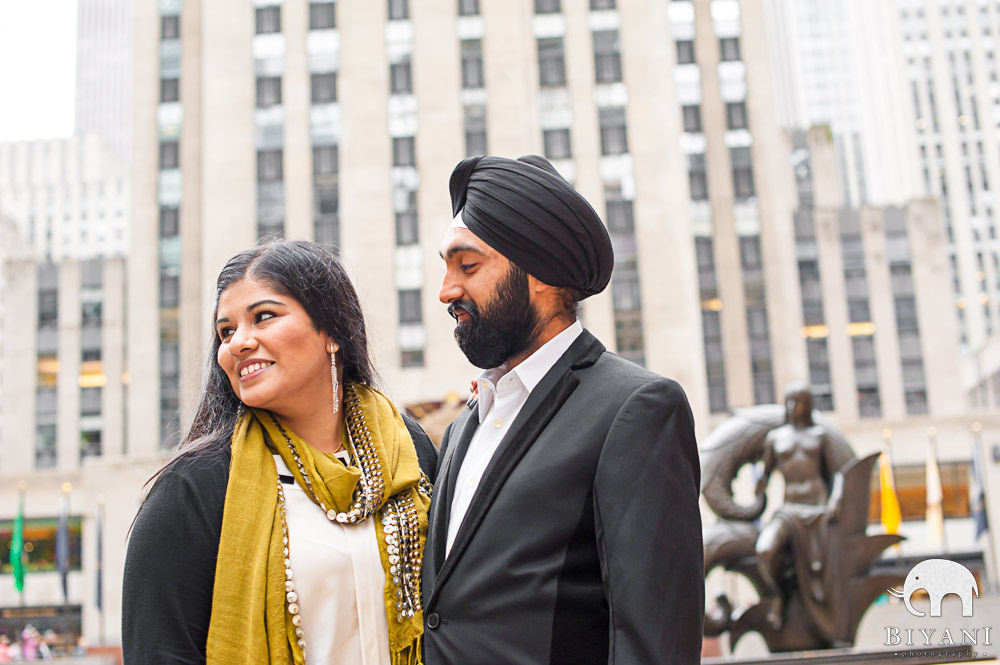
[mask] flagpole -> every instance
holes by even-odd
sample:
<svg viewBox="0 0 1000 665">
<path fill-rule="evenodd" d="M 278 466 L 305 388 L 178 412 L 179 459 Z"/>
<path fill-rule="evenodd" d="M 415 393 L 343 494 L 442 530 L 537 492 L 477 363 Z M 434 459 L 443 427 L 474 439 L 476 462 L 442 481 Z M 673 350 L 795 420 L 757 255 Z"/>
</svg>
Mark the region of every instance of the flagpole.
<svg viewBox="0 0 1000 665">
<path fill-rule="evenodd" d="M 993 543 L 992 533 L 987 529 L 984 557 L 989 574 L 990 581 L 989 586 L 995 591 L 1000 590 L 1000 571 L 997 564 L 997 555 Z M 979 472 L 980 476 L 985 476 L 986 470 L 986 452 L 984 442 L 981 434 L 982 424 L 977 421 L 972 423 L 971 428 L 973 435 L 973 444 L 977 450 L 973 453 L 978 455 L 982 463 Z M 985 513 L 988 527 L 989 525 L 988 498 L 987 494 L 990 490 L 988 481 L 984 477 L 980 477 L 984 496 L 983 509 Z"/>
<path fill-rule="evenodd" d="M 23 531 L 24 531 L 24 507 L 26 491 L 26 483 L 22 479 L 17 485 L 19 502 L 18 511 L 18 517 L 15 524 L 15 528 L 12 534 L 12 551 L 15 540 L 19 541 L 20 547 L 17 553 L 17 565 L 14 564 L 14 557 L 12 552 L 11 560 L 15 581 L 15 586 L 19 595 L 19 604 L 21 608 L 25 608 L 24 585 L 25 571 Z"/>
<path fill-rule="evenodd" d="M 927 531 L 927 539 L 930 546 L 939 545 L 943 554 L 948 552 L 948 540 L 945 528 L 944 500 L 941 475 L 936 446 L 936 429 L 932 426 L 928 432 L 928 456 L 925 462 L 925 488 L 926 492 L 925 509 L 925 524 Z M 939 537 L 941 542 L 935 542 Z"/>
<path fill-rule="evenodd" d="M 98 496 L 98 506 L 96 532 L 97 561 L 95 586 L 96 588 L 95 598 L 98 611 L 98 628 L 99 644 L 105 644 L 105 616 L 103 598 L 103 529 L 105 502 L 103 496 Z"/>
</svg>

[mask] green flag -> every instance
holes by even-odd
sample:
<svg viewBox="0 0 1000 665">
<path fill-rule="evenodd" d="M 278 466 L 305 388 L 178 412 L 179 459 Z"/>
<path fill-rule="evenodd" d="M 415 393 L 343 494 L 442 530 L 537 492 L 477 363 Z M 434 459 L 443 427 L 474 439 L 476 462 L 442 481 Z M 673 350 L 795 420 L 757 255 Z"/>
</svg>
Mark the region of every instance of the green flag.
<svg viewBox="0 0 1000 665">
<path fill-rule="evenodd" d="M 16 589 L 19 593 L 23 593 L 25 573 L 24 556 L 24 515 L 23 496 L 19 503 L 19 508 L 18 513 L 14 522 L 10 551 L 10 560 Z"/>
</svg>

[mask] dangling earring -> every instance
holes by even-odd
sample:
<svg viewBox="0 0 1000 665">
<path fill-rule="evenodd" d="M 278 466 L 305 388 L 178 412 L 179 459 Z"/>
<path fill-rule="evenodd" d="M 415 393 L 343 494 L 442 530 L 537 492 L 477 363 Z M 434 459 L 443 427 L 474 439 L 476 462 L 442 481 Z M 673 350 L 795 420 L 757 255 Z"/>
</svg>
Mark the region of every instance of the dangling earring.
<svg viewBox="0 0 1000 665">
<path fill-rule="evenodd" d="M 337 414 L 340 406 L 340 401 L 338 397 L 339 382 L 338 382 L 336 365 L 335 354 L 332 344 L 327 347 L 330 353 L 332 392 L 333 406 L 332 410 L 333 414 Z"/>
</svg>

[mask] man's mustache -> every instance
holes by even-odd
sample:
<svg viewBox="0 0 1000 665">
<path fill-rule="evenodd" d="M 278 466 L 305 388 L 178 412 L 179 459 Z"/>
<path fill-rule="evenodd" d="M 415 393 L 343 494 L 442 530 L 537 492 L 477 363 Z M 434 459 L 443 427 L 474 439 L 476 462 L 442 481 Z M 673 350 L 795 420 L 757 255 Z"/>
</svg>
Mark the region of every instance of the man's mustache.
<svg viewBox="0 0 1000 665">
<path fill-rule="evenodd" d="M 478 309 L 473 301 L 454 301 L 447 307 L 448 314 L 457 321 L 458 313 L 459 311 L 463 311 L 473 319 L 478 316 Z"/>
</svg>

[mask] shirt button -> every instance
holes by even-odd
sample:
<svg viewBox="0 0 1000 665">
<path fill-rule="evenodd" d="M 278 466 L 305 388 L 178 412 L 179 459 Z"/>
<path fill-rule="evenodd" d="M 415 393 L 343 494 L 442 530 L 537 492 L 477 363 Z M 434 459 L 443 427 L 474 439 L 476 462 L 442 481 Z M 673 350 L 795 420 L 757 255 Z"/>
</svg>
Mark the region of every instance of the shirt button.
<svg viewBox="0 0 1000 665">
<path fill-rule="evenodd" d="M 498 429 L 502 427 L 503 423 L 504 422 L 500 419 L 495 419 L 493 423 L 494 427 Z"/>
</svg>

